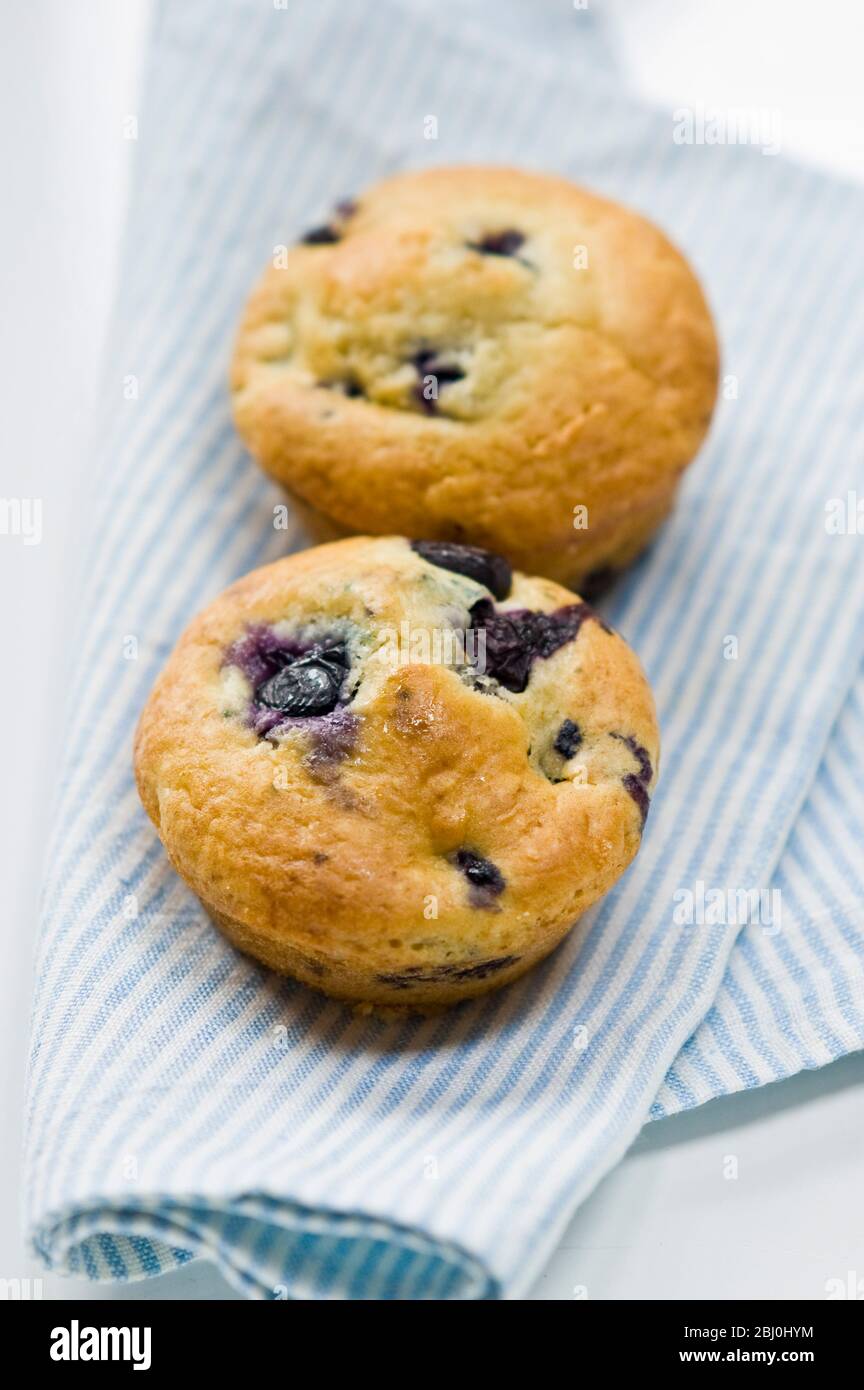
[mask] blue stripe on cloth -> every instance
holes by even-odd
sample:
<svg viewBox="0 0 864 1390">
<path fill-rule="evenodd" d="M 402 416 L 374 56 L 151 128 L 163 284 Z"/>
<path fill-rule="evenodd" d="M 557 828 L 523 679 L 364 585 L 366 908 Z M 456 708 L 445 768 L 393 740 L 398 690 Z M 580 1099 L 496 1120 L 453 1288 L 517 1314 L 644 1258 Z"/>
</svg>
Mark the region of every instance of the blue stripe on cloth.
<svg viewBox="0 0 864 1390">
<path fill-rule="evenodd" d="M 864 861 L 860 852 L 864 833 L 864 781 L 860 774 L 864 744 L 864 672 L 856 682 L 833 733 L 821 767 L 771 883 L 780 914 L 748 924 L 733 952 L 713 1007 L 672 1065 L 650 1113 L 656 1118 L 699 1104 L 715 1096 L 789 1076 L 804 1068 L 817 1067 L 864 1047 Z M 734 1038 L 734 1056 L 728 1040 Z"/>
<path fill-rule="evenodd" d="M 150 53 L 98 446 L 90 572 L 75 641 L 78 659 L 37 966 L 28 1101 L 27 1222 L 34 1247 L 50 1267 L 103 1280 L 147 1277 L 206 1255 L 250 1298 L 513 1298 L 528 1289 L 577 1205 L 624 1152 L 645 1120 L 821 1063 L 863 1044 L 861 875 L 864 587 L 860 537 L 826 533 L 824 503 L 854 488 L 864 429 L 864 287 L 858 253 L 864 194 L 745 147 L 674 145 L 671 113 L 648 112 L 623 93 L 591 12 L 481 0 L 467 11 L 450 0 L 274 7 L 245 0 L 159 5 Z M 131 774 L 131 730 L 152 681 L 186 620 L 239 573 L 302 542 L 272 528 L 275 493 L 244 456 L 231 428 L 225 381 L 232 329 L 249 285 L 272 251 L 334 201 L 395 167 L 483 159 L 557 169 L 641 208 L 673 232 L 698 266 L 717 310 L 736 398 L 723 401 L 708 449 L 688 477 L 677 514 L 613 599 L 609 614 L 640 652 L 656 689 L 664 736 L 664 772 L 638 862 L 557 953 L 517 986 L 441 1017 L 385 1025 L 272 976 L 230 950 L 171 871 L 137 800 Z M 680 898 L 699 889 L 779 891 L 783 922 L 676 921 Z M 423 116 L 439 116 L 439 139 L 423 140 Z M 123 661 L 124 635 L 138 638 L 138 660 Z M 137 400 L 122 398 L 127 374 L 138 378 Z M 738 638 L 738 660 L 723 659 L 727 636 Z"/>
</svg>

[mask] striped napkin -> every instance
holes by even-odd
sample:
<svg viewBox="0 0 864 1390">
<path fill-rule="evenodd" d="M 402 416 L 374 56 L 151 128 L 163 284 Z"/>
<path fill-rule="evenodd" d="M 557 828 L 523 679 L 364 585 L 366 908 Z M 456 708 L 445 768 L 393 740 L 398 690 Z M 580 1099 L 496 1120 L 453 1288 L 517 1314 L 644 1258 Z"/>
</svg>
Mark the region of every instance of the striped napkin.
<svg viewBox="0 0 864 1390">
<path fill-rule="evenodd" d="M 590 10 L 514 0 L 283 4 L 262 0 L 189 1 L 158 6 L 139 121 L 133 193 L 98 436 L 90 562 L 36 981 L 26 1163 L 27 1225 L 35 1248 L 50 1267 L 103 1280 L 142 1278 L 205 1255 L 240 1289 L 255 1297 L 448 1298 L 521 1297 L 536 1278 L 577 1205 L 626 1150 L 645 1120 L 829 1061 L 864 1044 L 864 867 L 856 834 L 864 822 L 864 543 L 850 510 L 864 455 L 864 280 L 859 259 L 864 194 L 750 147 L 676 142 L 673 113 L 646 111 L 620 88 Z M 632 869 L 556 954 L 517 985 L 433 1020 L 369 1021 L 240 957 L 220 938 L 170 868 L 134 793 L 131 732 L 152 681 L 187 619 L 237 575 L 286 551 L 286 533 L 272 528 L 275 492 L 243 455 L 230 423 L 225 381 L 231 337 L 246 289 L 272 252 L 337 200 L 394 168 L 474 159 L 555 169 L 636 206 L 668 228 L 698 266 L 720 321 L 725 354 L 723 397 L 710 443 L 689 475 L 676 516 L 606 609 L 648 667 L 664 728 L 664 767 L 641 854 Z"/>
</svg>

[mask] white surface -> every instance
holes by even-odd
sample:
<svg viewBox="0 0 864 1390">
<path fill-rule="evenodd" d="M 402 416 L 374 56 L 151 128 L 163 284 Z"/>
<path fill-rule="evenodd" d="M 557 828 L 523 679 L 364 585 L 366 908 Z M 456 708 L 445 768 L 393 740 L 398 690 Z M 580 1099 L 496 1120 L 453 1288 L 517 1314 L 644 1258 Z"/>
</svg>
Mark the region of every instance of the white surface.
<svg viewBox="0 0 864 1390">
<path fill-rule="evenodd" d="M 861 77 L 864 14 L 859 0 L 738 0 L 606 0 L 590 0 L 613 18 L 620 57 L 634 84 L 655 104 L 666 107 L 736 108 L 779 113 L 783 153 L 828 168 L 849 178 L 864 179 L 864 94 Z"/>
<path fill-rule="evenodd" d="M 0 274 L 3 278 L 0 367 L 6 395 L 0 422 L 0 496 L 43 498 L 43 543 L 26 547 L 19 536 L 0 536 L 4 677 L 0 685 L 0 843 L 3 847 L 0 1091 L 0 1278 L 40 1275 L 23 1251 L 18 1214 L 20 1126 L 32 951 L 42 850 L 62 740 L 63 681 L 70 654 L 64 643 L 87 524 L 80 492 L 128 175 L 135 144 L 123 139 L 123 118 L 136 113 L 138 71 L 148 12 L 147 0 L 32 0 L 6 9 L 0 41 L 0 132 L 6 216 L 0 228 Z M 864 1278 L 864 1219 L 860 1200 L 864 1055 L 776 1086 L 731 1098 L 647 1129 L 627 1158 L 580 1210 L 534 1294 L 539 1298 L 822 1298 L 829 1279 Z M 864 23 L 857 0 L 823 0 L 817 8 L 801 0 L 616 0 L 611 9 L 623 60 L 634 83 L 658 105 L 768 108 L 781 113 L 784 151 L 864 179 L 864 94 L 859 71 Z M 44 1277 L 45 1297 L 226 1298 L 232 1293 L 211 1267 L 196 1265 L 157 1281 L 118 1290 Z"/>
</svg>

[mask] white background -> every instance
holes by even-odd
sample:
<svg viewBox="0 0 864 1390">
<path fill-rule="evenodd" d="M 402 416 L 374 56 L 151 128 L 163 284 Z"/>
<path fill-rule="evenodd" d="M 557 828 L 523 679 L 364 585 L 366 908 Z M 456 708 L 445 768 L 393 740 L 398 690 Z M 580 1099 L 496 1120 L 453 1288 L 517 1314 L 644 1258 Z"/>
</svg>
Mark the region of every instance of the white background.
<svg viewBox="0 0 864 1390">
<path fill-rule="evenodd" d="M 18 1215 L 20 1125 L 32 955 L 42 851 L 63 737 L 64 686 L 76 575 L 85 564 L 86 520 L 76 499 L 87 468 L 87 439 L 122 222 L 130 146 L 122 137 L 123 118 L 137 111 L 138 76 L 148 17 L 147 0 L 31 0 L 6 8 L 0 35 L 0 149 L 2 156 L 0 374 L 5 396 L 0 421 L 0 496 L 43 498 L 45 535 L 40 546 L 25 547 L 20 537 L 0 536 L 3 679 L 0 683 L 0 838 L 4 867 L 0 924 L 4 947 L 0 981 L 0 1278 L 40 1274 L 23 1250 Z M 629 1156 L 582 1207 L 535 1292 L 539 1298 L 823 1298 L 827 1279 L 864 1278 L 864 1205 L 861 1201 L 864 1055 L 788 1082 L 718 1102 L 646 1129 Z M 667 109 L 679 104 L 768 107 L 782 112 L 784 153 L 830 167 L 846 177 L 864 178 L 864 14 L 856 0 L 615 0 L 607 5 L 623 62 L 636 88 Z M 231 1297 L 230 1290 L 209 1266 L 199 1265 L 120 1293 L 120 1297 Z M 115 1297 L 118 1292 L 45 1276 L 44 1296 Z M 738 1180 L 723 1177 L 729 1155 L 738 1159 Z"/>
</svg>

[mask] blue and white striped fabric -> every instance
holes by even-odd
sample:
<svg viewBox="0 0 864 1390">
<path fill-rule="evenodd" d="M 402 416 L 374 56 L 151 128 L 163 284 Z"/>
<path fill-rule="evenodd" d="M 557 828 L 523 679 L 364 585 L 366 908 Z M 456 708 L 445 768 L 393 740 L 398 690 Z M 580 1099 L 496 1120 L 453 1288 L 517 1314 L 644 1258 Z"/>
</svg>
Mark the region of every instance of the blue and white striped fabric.
<svg viewBox="0 0 864 1390">
<path fill-rule="evenodd" d="M 705 1019 L 672 1065 L 650 1114 L 655 1118 L 691 1107 L 713 1097 L 788 1076 L 801 1069 L 817 1067 L 864 1046 L 864 776 L 864 682 L 859 675 L 836 726 L 814 784 L 785 849 L 770 888 L 771 902 L 782 905 L 778 920 L 755 922 L 745 927 L 736 941 L 718 996 Z"/>
<path fill-rule="evenodd" d="M 134 186 L 99 437 L 90 569 L 36 980 L 26 1168 L 29 1233 L 47 1265 L 99 1279 L 141 1278 L 208 1255 L 242 1291 L 257 1297 L 446 1298 L 521 1297 L 540 1271 L 576 1206 L 625 1151 L 646 1119 L 822 1063 L 864 1044 L 861 827 L 864 822 L 864 537 L 827 531 L 825 505 L 859 487 L 864 446 L 864 286 L 860 249 L 864 194 L 745 147 L 674 144 L 671 113 L 647 112 L 619 88 L 588 11 L 516 0 L 293 4 L 287 11 L 264 0 L 191 1 L 159 7 L 139 125 Z M 157 671 L 189 616 L 238 574 L 285 551 L 285 533 L 272 529 L 273 491 L 244 457 L 230 425 L 225 379 L 232 330 L 248 285 L 274 248 L 339 198 L 395 167 L 465 160 L 505 161 L 559 170 L 641 208 L 672 232 L 702 273 L 722 326 L 726 374 L 719 418 L 673 520 L 609 605 L 609 614 L 643 657 L 659 700 L 665 766 L 640 856 L 628 875 L 553 957 L 514 987 L 436 1019 L 389 1024 L 366 1019 L 258 968 L 227 946 L 170 868 L 137 800 L 131 774 L 131 729 Z M 780 889 L 783 917 L 745 927 L 700 920 L 700 887 L 732 893 Z M 438 140 L 424 140 L 426 115 L 438 116 Z M 679 921 L 691 893 L 694 924 Z"/>
</svg>

